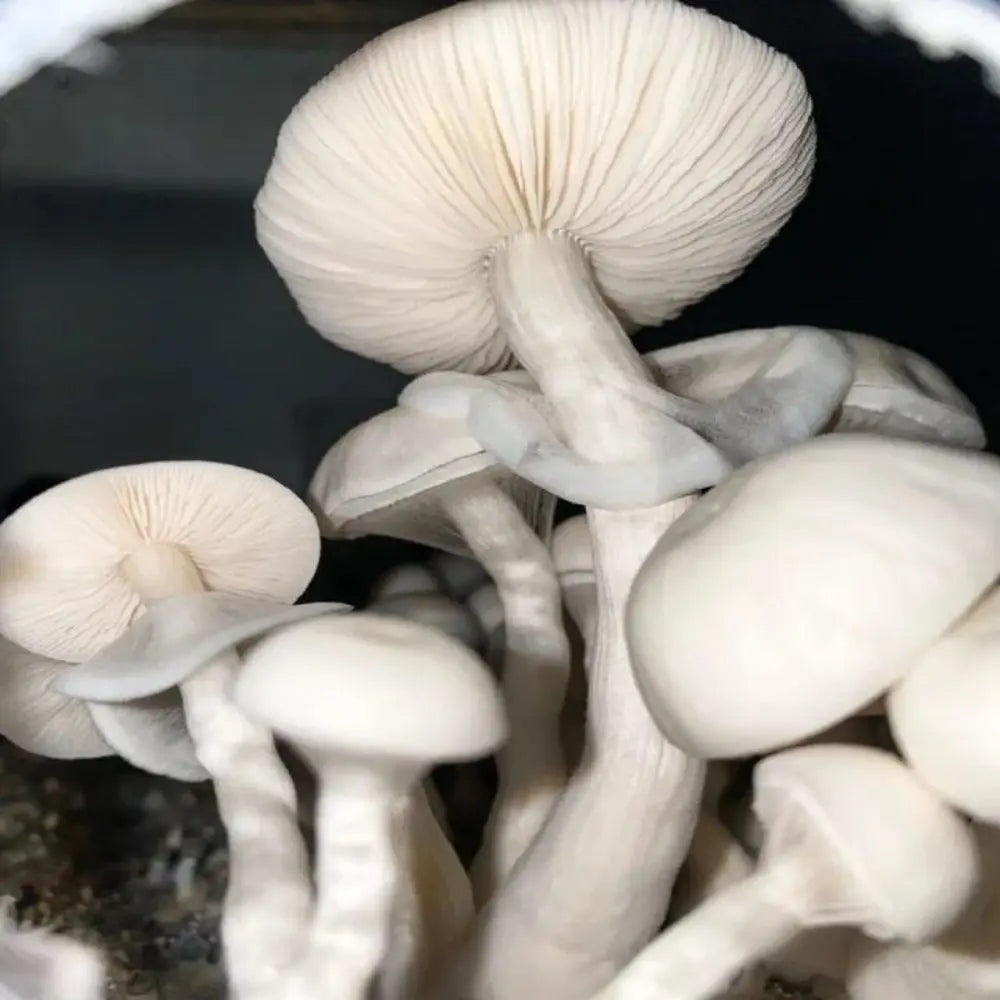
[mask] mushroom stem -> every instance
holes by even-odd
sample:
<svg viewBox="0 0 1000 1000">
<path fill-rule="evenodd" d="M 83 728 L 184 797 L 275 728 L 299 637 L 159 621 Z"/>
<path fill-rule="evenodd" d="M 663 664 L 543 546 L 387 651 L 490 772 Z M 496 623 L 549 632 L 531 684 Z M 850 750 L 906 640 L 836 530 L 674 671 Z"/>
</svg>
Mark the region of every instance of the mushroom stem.
<svg viewBox="0 0 1000 1000">
<path fill-rule="evenodd" d="M 570 649 L 563 625 L 560 588 L 548 549 L 526 523 L 517 505 L 501 487 L 490 484 L 457 492 L 444 502 L 445 509 L 476 557 L 495 583 L 504 614 L 505 640 L 501 682 L 511 728 L 510 740 L 497 752 L 499 788 L 484 834 L 483 845 L 472 867 L 472 883 L 477 906 L 482 906 L 506 877 L 545 822 L 566 781 L 565 762 L 560 740 L 559 720 L 569 675 Z"/>
<path fill-rule="evenodd" d="M 809 910 L 810 885 L 816 883 L 816 858 L 806 849 L 786 854 L 744 879 L 716 892 L 648 945 L 607 987 L 596 994 L 594 1000 L 680 1000 L 706 1000 L 721 993 L 745 968 L 770 954 L 792 939 L 803 928 L 803 914 Z"/>
<path fill-rule="evenodd" d="M 297 805 L 294 784 L 280 760 L 268 729 L 250 722 L 234 704 L 228 692 L 240 657 L 229 651 L 211 661 L 179 685 L 189 731 L 198 759 L 212 778 L 220 815 L 228 837 L 229 874 L 221 927 L 232 1000 L 271 997 L 302 945 L 311 904 L 308 858 L 297 822 Z M 197 569 L 185 552 L 172 545 L 150 545 L 125 559 L 121 569 L 145 602 L 205 589 Z"/>
<path fill-rule="evenodd" d="M 492 1000 L 515 1000 L 542 992 L 550 1000 L 578 1000 L 601 988 L 655 933 L 665 914 L 674 880 L 687 852 L 698 812 L 705 767 L 669 744 L 655 726 L 634 682 L 624 635 L 624 610 L 632 581 L 652 547 L 691 501 L 681 499 L 659 507 L 632 511 L 587 510 L 595 556 L 599 604 L 594 642 L 588 652 L 588 734 L 584 757 L 544 827 L 481 917 L 444 995 L 490 996 Z M 491 277 L 501 323 L 519 359 L 541 387 L 570 445 L 595 462 L 644 458 L 658 453 L 655 426 L 650 427 L 649 408 L 635 401 L 630 386 L 651 386 L 651 376 L 597 291 L 580 247 L 567 235 L 518 237 L 499 250 L 493 259 Z"/>
<path fill-rule="evenodd" d="M 402 768 L 374 768 L 368 763 L 353 764 L 341 757 L 329 762 L 321 752 L 312 752 L 298 744 L 320 776 L 317 809 L 317 898 L 307 947 L 283 996 L 288 1000 L 309 1000 L 320 995 L 326 1000 L 365 1000 L 389 948 L 393 910 L 401 887 L 400 874 L 404 866 L 413 780 Z"/>
</svg>

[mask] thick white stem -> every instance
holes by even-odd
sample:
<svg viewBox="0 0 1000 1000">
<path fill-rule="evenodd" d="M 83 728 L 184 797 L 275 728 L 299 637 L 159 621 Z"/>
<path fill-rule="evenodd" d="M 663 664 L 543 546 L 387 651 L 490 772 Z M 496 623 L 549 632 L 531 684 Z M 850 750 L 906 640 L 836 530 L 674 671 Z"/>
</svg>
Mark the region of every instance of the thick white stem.
<svg viewBox="0 0 1000 1000">
<path fill-rule="evenodd" d="M 237 653 L 228 653 L 207 664 L 180 686 L 186 721 L 198 759 L 213 779 L 220 815 L 228 836 L 229 874 L 221 928 L 231 1000 L 273 999 L 284 974 L 301 949 L 312 901 L 308 859 L 297 821 L 297 805 L 294 784 L 280 760 L 268 729 L 251 723 L 230 699 L 229 689 L 239 661 Z M 130 557 L 123 569 L 145 602 L 204 589 L 198 571 L 182 551 L 172 546 L 152 546 Z"/>
<path fill-rule="evenodd" d="M 802 905 L 798 890 L 803 877 L 808 878 L 808 865 L 803 869 L 801 856 L 792 856 L 714 894 L 648 945 L 607 987 L 596 994 L 593 1000 L 708 1000 L 724 991 L 733 979 L 746 969 L 793 938 L 802 928 Z"/>
<path fill-rule="evenodd" d="M 372 986 L 389 947 L 392 918 L 400 889 L 400 879 L 407 860 L 400 833 L 408 828 L 411 781 L 387 767 L 344 760 L 328 760 L 318 754 L 309 756 L 320 777 L 317 807 L 317 900 L 306 951 L 297 964 L 284 994 L 285 1000 L 368 1000 Z"/>
<path fill-rule="evenodd" d="M 633 579 L 652 547 L 688 504 L 684 500 L 635 512 L 588 510 L 598 584 L 598 616 L 595 640 L 588 654 L 588 741 L 583 758 L 547 823 L 481 917 L 442 995 L 480 1000 L 516 1000 L 543 993 L 548 1000 L 581 1000 L 602 987 L 654 935 L 665 914 L 674 880 L 686 854 L 696 820 L 705 767 L 668 743 L 653 724 L 634 682 L 624 635 L 624 608 Z M 660 450 L 646 407 L 635 402 L 629 386 L 651 386 L 651 376 L 597 291 L 583 253 L 570 238 L 558 235 L 521 236 L 499 251 L 492 263 L 492 282 L 502 324 L 517 355 L 542 388 L 570 445 L 592 461 L 640 460 Z"/>
<path fill-rule="evenodd" d="M 545 822 L 566 783 L 565 763 L 560 737 L 559 721 L 569 674 L 570 649 L 563 625 L 560 589 L 548 549 L 529 526 L 514 501 L 499 486 L 487 484 L 448 497 L 444 507 L 477 558 L 494 582 L 503 608 L 505 634 L 501 683 L 510 722 L 510 738 L 497 754 L 499 789 L 487 824 L 482 847 L 472 866 L 472 881 L 476 904 L 481 907 L 506 877 Z"/>
</svg>

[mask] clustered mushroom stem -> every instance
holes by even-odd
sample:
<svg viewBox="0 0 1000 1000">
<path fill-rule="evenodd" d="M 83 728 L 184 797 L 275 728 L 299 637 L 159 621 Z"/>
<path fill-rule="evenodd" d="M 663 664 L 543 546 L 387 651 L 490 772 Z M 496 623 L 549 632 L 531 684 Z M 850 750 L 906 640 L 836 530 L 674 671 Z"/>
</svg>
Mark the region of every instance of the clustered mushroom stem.
<svg viewBox="0 0 1000 1000">
<path fill-rule="evenodd" d="M 559 720 L 569 675 L 570 649 L 563 625 L 560 587 L 548 549 L 527 523 L 515 502 L 500 486 L 488 482 L 473 489 L 465 487 L 446 500 L 444 507 L 474 554 L 495 583 L 504 614 L 505 639 L 501 681 L 511 727 L 511 738 L 497 753 L 499 789 L 472 872 L 476 903 L 482 905 L 503 881 L 546 820 L 566 781 L 565 762 L 560 739 Z"/>
<path fill-rule="evenodd" d="M 298 825 L 296 794 L 293 781 L 282 764 L 268 730 L 249 721 L 230 699 L 229 689 L 240 659 L 231 651 L 212 660 L 180 685 L 186 721 L 198 759 L 211 776 L 228 842 L 229 872 L 221 928 L 232 1000 L 273 996 L 277 984 L 302 947 L 312 901 L 308 857 Z M 151 546 L 125 560 L 121 569 L 145 602 L 204 589 L 199 573 L 187 555 L 174 546 Z"/>
<path fill-rule="evenodd" d="M 729 983 L 751 964 L 774 952 L 794 937 L 803 927 L 800 895 L 811 876 L 815 879 L 815 859 L 795 852 L 714 894 L 650 943 L 594 1000 L 709 1000 L 725 991 Z"/>
<path fill-rule="evenodd" d="M 512 968 L 522 967 L 527 978 L 532 956 L 547 952 L 551 962 L 561 965 L 548 996 L 578 999 L 599 988 L 651 938 L 662 921 L 676 875 L 691 843 L 705 767 L 665 741 L 650 717 L 633 679 L 624 633 L 624 611 L 631 584 L 647 555 L 688 502 L 679 501 L 659 507 L 623 512 L 588 510 L 599 602 L 595 640 L 588 652 L 588 732 L 584 758 L 541 832 L 479 920 L 479 938 L 471 943 L 461 977 L 478 979 L 474 988 L 506 1000 L 516 994 L 503 992 Z M 501 325 L 520 361 L 538 382 L 569 445 L 594 461 L 641 460 L 656 453 L 657 444 L 648 411 L 630 395 L 630 385 L 651 385 L 651 377 L 596 289 L 584 254 L 571 238 L 557 234 L 518 236 L 496 252 L 489 273 Z"/>
<path fill-rule="evenodd" d="M 400 852 L 400 832 L 407 828 L 410 805 L 410 783 L 385 779 L 383 772 L 342 760 L 329 764 L 317 759 L 319 789 L 316 813 L 317 853 L 316 871 L 317 899 L 307 945 L 284 1000 L 368 1000 L 372 984 L 389 949 L 393 910 L 400 890 L 401 869 L 407 860 Z"/>
</svg>

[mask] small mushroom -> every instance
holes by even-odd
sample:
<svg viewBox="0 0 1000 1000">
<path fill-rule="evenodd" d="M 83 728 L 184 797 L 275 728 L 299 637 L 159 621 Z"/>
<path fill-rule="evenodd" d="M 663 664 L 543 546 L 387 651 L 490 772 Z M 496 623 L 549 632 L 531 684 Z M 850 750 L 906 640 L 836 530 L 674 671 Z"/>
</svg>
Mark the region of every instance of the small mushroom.
<svg viewBox="0 0 1000 1000">
<path fill-rule="evenodd" d="M 245 713 L 288 739 L 315 769 L 320 783 L 317 810 L 317 898 L 307 947 L 297 961 L 288 997 L 328 995 L 349 1000 L 362 1000 L 386 955 L 393 904 L 405 865 L 405 832 L 412 790 L 434 764 L 474 759 L 492 753 L 508 734 L 501 699 L 481 661 L 458 642 L 436 631 L 402 619 L 360 612 L 349 615 L 314 618 L 277 630 L 258 641 L 248 653 L 234 693 Z"/>
<path fill-rule="evenodd" d="M 765 841 L 753 875 L 712 896 L 648 945 L 594 1000 L 706 1000 L 722 991 L 736 973 L 785 943 L 804 928 L 853 924 L 876 940 L 926 941 L 938 935 L 962 913 L 980 878 L 976 844 L 968 826 L 892 755 L 875 749 L 828 744 L 788 750 L 763 760 L 754 771 L 755 808 L 765 829 Z"/>
<path fill-rule="evenodd" d="M 485 569 L 475 560 L 448 552 L 443 552 L 432 557 L 429 563 L 430 569 L 436 574 L 443 592 L 458 602 L 466 602 L 473 592 L 490 580 L 489 576 Z"/>
<path fill-rule="evenodd" d="M 747 756 L 796 743 L 855 713 L 902 678 L 924 650 L 979 600 L 1000 572 L 1000 461 L 991 456 L 908 441 L 852 434 L 825 436 L 748 466 L 699 501 L 657 545 L 639 573 L 630 597 L 626 626 L 636 679 L 651 713 L 671 741 L 706 759 Z"/>
<path fill-rule="evenodd" d="M 422 594 L 441 594 L 441 587 L 437 576 L 427 565 L 420 563 L 406 563 L 390 570 L 377 580 L 371 590 L 370 601 L 376 601 L 401 595 Z"/>
<path fill-rule="evenodd" d="M 468 598 L 467 605 L 470 612 L 478 622 L 480 631 L 485 638 L 485 646 L 484 659 L 497 676 L 502 676 L 503 657 L 505 647 L 503 606 L 498 587 L 494 583 L 487 583 L 475 590 Z"/>
<path fill-rule="evenodd" d="M 887 696 L 888 718 L 894 739 L 904 757 L 924 780 L 955 807 L 986 823 L 1000 825 L 1000 739 L 996 722 L 1000 713 L 1000 589 L 994 589 L 961 621 L 935 643 L 929 646 Z"/>
<path fill-rule="evenodd" d="M 26 503 L 0 525 L 0 633 L 41 655 L 86 663 L 60 677 L 60 689 L 86 700 L 129 701 L 179 686 L 185 722 L 200 764 L 211 775 L 229 840 L 230 874 L 221 927 L 234 999 L 274 987 L 298 948 L 310 901 L 307 860 L 296 819 L 295 790 L 266 729 L 250 723 L 230 700 L 229 688 L 238 657 L 231 647 L 238 639 L 314 611 L 291 606 L 313 575 L 319 556 L 319 533 L 309 509 L 283 486 L 256 472 L 208 462 L 159 462 L 92 473 L 58 485 Z"/>
<path fill-rule="evenodd" d="M 920 944 L 897 943 L 888 945 L 864 939 L 855 942 L 846 984 L 851 1000 L 992 1000 L 1000 994 L 1000 830 L 986 826 L 973 825 L 972 830 L 978 844 L 983 873 L 979 888 L 959 919 L 943 935 L 931 942 Z"/>
<path fill-rule="evenodd" d="M 349 537 L 377 533 L 427 544 L 458 555 L 472 554 L 495 582 L 504 608 L 505 648 L 502 682 L 513 734 L 498 756 L 499 789 L 472 877 L 478 903 L 490 895 L 540 829 L 566 780 L 558 726 L 569 667 L 568 645 L 563 626 L 558 586 L 546 545 L 556 500 L 510 474 L 465 433 L 459 423 L 396 407 L 354 428 L 329 450 L 315 473 L 308 492 L 325 534 Z"/>
</svg>

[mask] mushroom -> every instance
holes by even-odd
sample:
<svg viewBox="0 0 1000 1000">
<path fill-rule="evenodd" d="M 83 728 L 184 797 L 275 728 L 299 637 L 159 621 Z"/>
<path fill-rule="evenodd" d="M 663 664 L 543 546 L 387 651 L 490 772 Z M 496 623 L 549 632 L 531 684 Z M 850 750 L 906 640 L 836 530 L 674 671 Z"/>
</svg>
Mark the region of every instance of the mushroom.
<svg viewBox="0 0 1000 1000">
<path fill-rule="evenodd" d="M 81 759 L 111 756 L 115 752 L 102 735 L 85 705 L 54 690 L 53 683 L 70 664 L 38 656 L 0 637 L 0 735 L 28 752 L 56 759 Z"/>
<path fill-rule="evenodd" d="M 967 825 L 891 754 L 868 748 L 828 744 L 792 749 L 763 760 L 754 771 L 755 809 L 765 829 L 765 842 L 753 875 L 715 894 L 649 944 L 594 1000 L 651 1000 L 669 995 L 672 1000 L 706 1000 L 720 992 L 737 972 L 782 945 L 804 928 L 855 924 L 875 940 L 927 941 L 939 934 L 959 916 L 976 888 L 980 873 L 976 845 Z"/>
<path fill-rule="evenodd" d="M 495 582 L 504 608 L 505 648 L 502 681 L 513 736 L 498 756 L 499 788 L 472 880 L 478 903 L 487 897 L 511 868 L 543 824 L 566 779 L 557 723 L 565 692 L 569 654 L 562 621 L 558 586 L 546 546 L 555 499 L 522 482 L 484 452 L 457 423 L 396 407 L 354 428 L 329 450 L 315 473 L 308 492 L 325 534 L 350 537 L 375 533 L 423 543 L 460 555 L 471 552 Z"/>
<path fill-rule="evenodd" d="M 924 649 L 952 626 L 986 591 L 1000 572 L 1000 462 L 995 457 L 916 442 L 852 434 L 826 436 L 747 466 L 705 497 L 658 543 L 638 575 L 630 599 L 626 625 L 635 676 L 649 710 L 670 741 L 707 759 L 748 756 L 799 742 L 858 711 L 904 676 Z"/>
<path fill-rule="evenodd" d="M 370 600 L 377 601 L 402 595 L 421 594 L 441 594 L 441 587 L 437 576 L 427 565 L 420 563 L 407 563 L 395 567 L 380 577 L 371 589 Z"/>
<path fill-rule="evenodd" d="M 159 462 L 96 472 L 65 482 L 34 498 L 0 524 L 0 633 L 40 655 L 72 661 L 93 660 L 59 678 L 60 690 L 88 700 L 130 701 L 179 685 L 186 725 L 201 765 L 211 775 L 230 845 L 230 873 L 222 929 L 233 996 L 239 998 L 274 988 L 298 947 L 310 900 L 306 855 L 296 822 L 295 789 L 276 752 L 269 731 L 250 723 L 232 703 L 228 691 L 238 657 L 231 644 L 262 629 L 313 611 L 289 605 L 307 586 L 319 558 L 319 534 L 312 514 L 291 492 L 267 477 L 247 470 L 208 462 Z"/>
<path fill-rule="evenodd" d="M 399 889 L 399 873 L 405 865 L 405 826 L 413 789 L 435 763 L 479 758 L 493 752 L 508 733 L 500 696 L 479 658 L 444 634 L 403 619 L 359 612 L 350 615 L 315 618 L 274 631 L 257 642 L 247 655 L 235 689 L 235 699 L 248 715 L 288 739 L 314 768 L 320 781 L 317 811 L 317 896 L 307 948 L 297 961 L 287 997 L 335 996 L 344 1000 L 363 1000 L 386 954 L 394 899 Z"/>
<path fill-rule="evenodd" d="M 804 80 L 794 65 L 767 45 L 704 11 L 667 0 L 472 0 L 392 30 L 361 48 L 303 97 L 282 128 L 275 157 L 256 202 L 258 239 L 311 325 L 340 346 L 412 373 L 443 370 L 483 373 L 520 362 L 540 387 L 559 436 L 585 462 L 612 469 L 621 462 L 656 476 L 680 431 L 695 436 L 664 413 L 664 399 L 629 341 L 625 327 L 661 323 L 735 277 L 779 230 L 809 186 L 815 138 Z M 588 767 L 581 768 L 467 942 L 446 992 L 505 1000 L 540 991 L 550 1000 L 583 997 L 603 983 L 654 933 L 691 837 L 703 767 L 666 743 L 643 707 L 632 678 L 621 624 L 626 597 L 639 566 L 678 512 L 673 503 L 638 509 L 589 511 L 601 605 L 590 671 Z M 811 348 L 828 348 L 834 338 L 805 338 Z M 701 455 L 718 460 L 701 441 Z"/>
<path fill-rule="evenodd" d="M 478 650 L 482 644 L 482 636 L 477 620 L 469 611 L 456 601 L 440 592 L 424 593 L 397 593 L 381 597 L 368 604 L 366 610 L 381 614 L 403 618 L 420 623 L 448 634 L 471 649 Z"/>
<path fill-rule="evenodd" d="M 104 994 L 105 976 L 105 962 L 98 950 L 61 935 L 38 929 L 17 929 L 16 902 L 10 895 L 0 899 L 0 992 L 5 1000 L 101 1000 Z"/>
<path fill-rule="evenodd" d="M 1000 697 L 1000 589 L 993 589 L 973 610 L 938 641 L 927 648 L 887 697 L 889 727 L 903 756 L 924 780 L 951 804 L 983 822 L 1000 825 L 1000 741 L 997 730 Z"/>
<path fill-rule="evenodd" d="M 492 583 L 488 583 L 476 589 L 468 598 L 467 607 L 478 622 L 481 634 L 485 637 L 484 660 L 498 676 L 502 676 L 502 663 L 504 651 L 504 618 L 503 607 L 498 587 Z"/>
<path fill-rule="evenodd" d="M 921 355 L 876 337 L 839 330 L 828 332 L 842 341 L 849 349 L 854 361 L 854 376 L 829 429 L 836 432 L 868 432 L 979 449 L 985 444 L 985 434 L 972 404 L 943 371 Z M 756 374 L 764 357 L 773 349 L 773 340 L 789 329 L 780 327 L 734 331 L 648 352 L 643 358 L 662 386 L 681 397 L 710 405 L 740 391 Z"/>
<path fill-rule="evenodd" d="M 896 943 L 888 945 L 863 939 L 857 940 L 851 959 L 847 985 L 851 1000 L 992 1000 L 1000 994 L 1000 830 L 986 826 L 973 825 L 972 831 L 978 844 L 983 874 L 978 890 L 956 923 L 934 941 L 921 944 Z"/>
<path fill-rule="evenodd" d="M 471 594 L 489 581 L 489 577 L 485 569 L 474 560 L 447 551 L 436 555 L 430 560 L 429 567 L 437 576 L 441 589 L 454 600 L 464 603 L 468 600 Z"/>
</svg>

